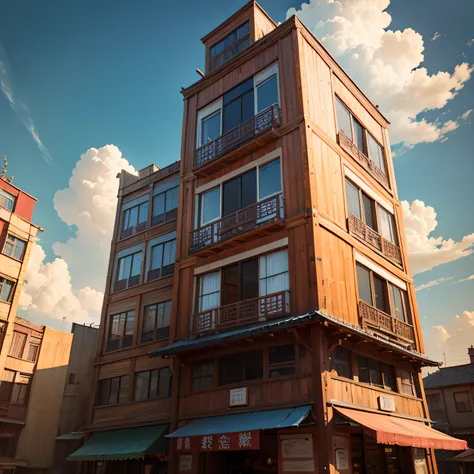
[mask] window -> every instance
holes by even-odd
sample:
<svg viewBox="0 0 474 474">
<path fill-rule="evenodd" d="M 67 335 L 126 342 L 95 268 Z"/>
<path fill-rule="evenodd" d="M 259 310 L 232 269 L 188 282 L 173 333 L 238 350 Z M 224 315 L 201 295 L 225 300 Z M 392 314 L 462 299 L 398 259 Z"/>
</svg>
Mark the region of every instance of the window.
<svg viewBox="0 0 474 474">
<path fill-rule="evenodd" d="M 258 380 L 263 378 L 263 352 L 261 349 L 256 351 L 250 351 L 242 353 L 232 354 L 219 357 L 219 386 L 225 385 L 241 383 L 254 380 Z"/>
<path fill-rule="evenodd" d="M 174 271 L 176 252 L 176 238 L 167 242 L 155 245 L 151 249 L 151 262 L 147 277 L 147 281 L 149 281 L 172 274 Z"/>
<path fill-rule="evenodd" d="M 416 383 L 415 385 L 416 375 L 409 371 L 401 370 L 400 373 L 400 377 L 402 393 L 414 396 L 417 396 Z"/>
<path fill-rule="evenodd" d="M 13 388 L 16 372 L 9 370 L 5 369 L 2 375 L 2 379 L 0 383 L 0 402 L 9 403 L 10 401 Z"/>
<path fill-rule="evenodd" d="M 129 347 L 133 344 L 133 340 L 135 317 L 135 311 L 130 311 L 110 316 L 108 340 L 107 341 L 107 351 L 111 351 L 123 348 Z"/>
<path fill-rule="evenodd" d="M 359 381 L 363 383 L 367 383 L 373 385 L 389 390 L 394 391 L 396 390 L 394 369 L 391 365 L 383 363 L 374 359 L 369 358 L 362 356 L 357 357 Z"/>
<path fill-rule="evenodd" d="M 202 119 L 201 126 L 201 130 L 200 143 L 203 145 L 211 142 L 218 138 L 221 134 L 221 110 L 219 109 L 208 116 Z"/>
<path fill-rule="evenodd" d="M 32 338 L 30 341 L 28 350 L 27 359 L 28 360 L 34 362 L 37 360 L 39 352 L 41 341 L 40 339 L 36 338 Z"/>
<path fill-rule="evenodd" d="M 225 305 L 259 297 L 258 264 L 258 258 L 254 258 L 222 268 L 222 285 L 221 304 Z"/>
<path fill-rule="evenodd" d="M 116 291 L 130 287 L 136 285 L 140 283 L 141 268 L 142 262 L 142 252 L 138 251 L 130 255 L 119 258 L 117 268 L 117 277 L 114 289 Z"/>
<path fill-rule="evenodd" d="M 19 374 L 17 373 L 15 378 L 15 382 L 13 385 L 11 397 L 10 403 L 21 405 L 26 405 L 29 392 L 30 383 L 31 377 L 28 375 Z"/>
<path fill-rule="evenodd" d="M 252 77 L 227 92 L 223 96 L 223 115 L 222 130 L 223 134 L 229 131 L 253 117 L 255 112 L 254 95 L 254 79 Z"/>
<path fill-rule="evenodd" d="M 296 373 L 295 352 L 295 345 L 284 345 L 286 346 L 281 346 L 269 348 L 269 377 L 273 378 L 292 375 Z"/>
<path fill-rule="evenodd" d="M 406 296 L 406 292 L 376 274 L 371 270 L 358 263 L 356 264 L 359 299 L 367 304 L 380 310 L 404 322 L 409 323 L 409 316 Z"/>
<path fill-rule="evenodd" d="M 441 393 L 434 393 L 432 394 L 426 394 L 426 396 L 430 411 L 440 411 L 444 410 L 443 405 Z"/>
<path fill-rule="evenodd" d="M 15 331 L 14 330 L 12 341 L 9 352 L 9 355 L 14 356 L 12 357 L 22 358 L 27 338 L 27 334 Z"/>
<path fill-rule="evenodd" d="M 111 378 L 105 379 L 99 381 L 98 400 L 98 405 L 108 405 L 122 403 L 129 401 L 130 381 L 129 375 L 124 375 Z"/>
<path fill-rule="evenodd" d="M 378 227 L 378 231 L 383 238 L 396 245 L 398 245 L 398 240 L 395 223 L 394 215 L 385 210 L 382 206 L 378 205 L 377 204 Z"/>
<path fill-rule="evenodd" d="M 2 277 L 0 277 L 0 300 L 2 301 L 9 302 L 11 297 L 13 288 L 15 283 Z"/>
<path fill-rule="evenodd" d="M 259 113 L 271 106 L 279 103 L 278 96 L 278 77 L 276 73 L 267 79 L 256 85 L 257 93 L 257 113 Z"/>
<path fill-rule="evenodd" d="M 122 228 L 121 238 L 131 235 L 134 229 L 138 232 L 145 229 L 148 218 L 148 201 L 145 202 L 125 210 L 123 214 Z"/>
<path fill-rule="evenodd" d="M 221 66 L 243 50 L 244 49 L 249 46 L 250 42 L 249 29 L 249 22 L 247 21 L 229 34 L 222 40 L 210 47 L 209 52 L 210 61 L 209 68 L 211 71 L 216 69 Z"/>
<path fill-rule="evenodd" d="M 18 238 L 8 234 L 6 240 L 4 248 L 3 253 L 18 260 L 23 260 L 25 248 L 26 246 L 26 242 Z"/>
<path fill-rule="evenodd" d="M 264 255 L 260 257 L 259 273 L 260 285 L 260 296 L 264 296 L 290 289 L 289 288 L 288 249 L 283 249 L 278 251 Z"/>
<path fill-rule="evenodd" d="M 145 305 L 144 312 L 143 325 L 141 339 L 142 343 L 165 339 L 169 337 L 169 331 L 171 315 L 171 300 L 163 302 L 146 306 Z"/>
<path fill-rule="evenodd" d="M 75 373 L 69 373 L 68 380 L 68 384 L 71 385 L 75 384 Z"/>
<path fill-rule="evenodd" d="M 154 226 L 173 219 L 177 219 L 177 214 L 179 194 L 179 186 L 176 186 L 162 193 L 158 194 L 153 197 L 153 208 L 152 225 Z"/>
<path fill-rule="evenodd" d="M 199 291 L 199 295 L 198 302 L 199 312 L 203 312 L 213 308 L 216 308 L 220 306 L 220 280 L 221 278 L 220 271 L 209 273 L 200 277 Z"/>
<path fill-rule="evenodd" d="M 163 368 L 140 372 L 135 373 L 135 392 L 134 401 L 140 401 L 155 398 L 169 397 L 171 393 L 171 382 L 172 378 L 170 370 L 167 366 Z"/>
<path fill-rule="evenodd" d="M 375 139 L 359 122 L 337 96 L 336 98 L 336 113 L 338 125 L 338 129 L 343 131 L 346 135 L 357 147 L 361 152 L 372 160 L 383 173 L 386 173 L 386 169 L 384 157 L 383 148 Z"/>
<path fill-rule="evenodd" d="M 281 181 L 281 176 L 280 159 L 278 158 L 263 165 L 257 167 L 220 185 L 220 186 L 203 193 L 199 197 L 200 203 L 198 223 L 201 227 L 221 218 L 229 215 L 258 202 L 275 195 L 280 194 L 282 190 Z M 262 219 L 262 221 L 275 217 L 275 215 L 270 215 Z"/>
<path fill-rule="evenodd" d="M 4 190 L 4 189 L 0 188 L 0 206 L 10 211 L 13 211 L 16 199 L 13 195 Z"/>
<path fill-rule="evenodd" d="M 191 386 L 193 391 L 210 388 L 214 385 L 214 361 L 211 359 L 206 359 L 208 360 L 201 361 L 193 365 L 192 370 L 192 379 Z"/>
<path fill-rule="evenodd" d="M 459 413 L 471 412 L 472 410 L 469 393 L 468 391 L 464 391 L 460 392 L 454 392 L 453 395 L 456 408 L 456 411 Z"/>
<path fill-rule="evenodd" d="M 336 371 L 338 376 L 348 378 L 352 378 L 352 364 L 351 351 L 343 346 L 336 346 L 334 353 L 332 364 L 332 368 Z"/>
</svg>

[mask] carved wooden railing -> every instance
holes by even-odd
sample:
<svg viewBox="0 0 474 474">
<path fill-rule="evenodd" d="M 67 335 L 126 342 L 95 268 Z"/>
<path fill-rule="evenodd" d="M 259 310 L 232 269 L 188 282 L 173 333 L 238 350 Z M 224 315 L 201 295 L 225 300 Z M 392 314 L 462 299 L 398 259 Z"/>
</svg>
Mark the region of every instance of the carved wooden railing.
<svg viewBox="0 0 474 474">
<path fill-rule="evenodd" d="M 194 314 L 194 320 L 193 329 L 195 334 L 199 334 L 211 331 L 219 331 L 257 322 L 289 314 L 289 292 L 287 290 L 265 296 L 242 301 Z"/>
<path fill-rule="evenodd" d="M 349 137 L 345 134 L 343 130 L 339 130 L 338 134 L 339 138 L 339 145 L 349 154 L 353 157 L 381 184 L 388 189 L 390 189 L 388 178 L 384 172 L 377 166 L 375 162 L 365 155 Z"/>
<path fill-rule="evenodd" d="M 274 104 L 248 120 L 240 124 L 211 142 L 207 143 L 195 150 L 194 167 L 199 168 L 223 156 L 233 150 L 252 140 L 256 137 L 272 129 L 280 126 L 280 113 L 278 105 Z"/>
<path fill-rule="evenodd" d="M 379 234 L 355 216 L 349 213 L 348 222 L 349 233 L 358 237 L 365 242 L 381 252 L 386 258 L 399 265 L 401 265 L 402 261 L 400 248 L 388 240 L 379 235 Z"/>
<path fill-rule="evenodd" d="M 232 44 L 222 52 L 214 56 L 209 59 L 209 72 L 213 71 L 221 66 L 248 47 L 250 44 L 250 34 L 248 34 Z"/>
<path fill-rule="evenodd" d="M 189 253 L 195 252 L 219 242 L 225 241 L 254 229 L 258 227 L 283 218 L 282 199 L 281 195 L 276 195 L 251 205 L 225 217 L 195 230 L 191 231 L 190 236 L 190 244 Z"/>
<path fill-rule="evenodd" d="M 413 326 L 385 313 L 370 305 L 360 300 L 359 303 L 359 315 L 362 321 L 362 326 L 365 330 L 369 327 L 378 329 L 405 341 L 412 343 L 414 340 Z"/>
</svg>

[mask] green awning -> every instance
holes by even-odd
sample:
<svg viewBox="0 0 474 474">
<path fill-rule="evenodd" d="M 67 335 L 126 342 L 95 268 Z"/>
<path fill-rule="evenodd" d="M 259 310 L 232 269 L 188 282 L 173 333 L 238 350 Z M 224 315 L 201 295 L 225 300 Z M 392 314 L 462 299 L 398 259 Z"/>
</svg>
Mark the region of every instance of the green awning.
<svg viewBox="0 0 474 474">
<path fill-rule="evenodd" d="M 154 453 L 167 453 L 168 449 L 168 441 L 165 437 L 169 430 L 169 425 L 157 425 L 153 426 L 148 426 L 99 432 L 94 433 L 88 441 L 80 448 L 73 453 L 68 458 L 69 461 L 86 461 L 140 459 L 144 459 L 147 454 Z"/>
</svg>

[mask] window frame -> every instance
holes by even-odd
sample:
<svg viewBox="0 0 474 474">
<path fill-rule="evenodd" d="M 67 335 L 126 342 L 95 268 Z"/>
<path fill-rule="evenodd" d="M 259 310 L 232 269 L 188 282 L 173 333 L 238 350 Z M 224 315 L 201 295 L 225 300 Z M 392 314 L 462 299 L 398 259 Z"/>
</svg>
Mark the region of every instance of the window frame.
<svg viewBox="0 0 474 474">
<path fill-rule="evenodd" d="M 123 311 L 119 313 L 111 314 L 108 319 L 108 326 L 107 337 L 105 345 L 105 352 L 107 353 L 125 349 L 135 346 L 135 327 L 136 321 L 135 316 L 135 308 L 127 311 Z M 115 339 L 111 339 L 112 332 L 114 324 L 114 318 L 118 317 L 117 325 L 120 329 L 120 322 L 123 315 L 125 318 L 124 320 L 122 334 Z M 127 332 L 127 327 L 130 319 L 133 321 L 133 327 L 132 331 L 130 344 L 124 345 L 124 340 L 130 336 Z M 118 347 L 114 348 L 110 348 L 111 342 L 113 341 L 118 341 Z"/>
<path fill-rule="evenodd" d="M 171 396 L 172 388 L 172 373 L 170 367 L 166 366 L 147 370 L 135 372 L 134 379 L 133 402 L 138 402 L 165 398 L 169 398 Z M 147 383 L 147 396 L 144 398 L 137 398 L 137 392 L 138 386 L 137 381 L 139 374 L 148 374 Z M 167 395 L 160 395 L 160 382 L 162 379 L 162 372 L 167 371 L 169 374 L 169 383 L 167 392 Z M 156 373 L 156 387 L 152 386 L 153 377 L 153 373 Z M 153 390 L 156 390 L 156 396 L 151 396 Z"/>
<path fill-rule="evenodd" d="M 169 338 L 170 328 L 172 309 L 172 299 L 146 305 L 143 308 L 143 312 L 142 325 L 140 337 L 140 344 L 147 344 L 153 342 L 165 340 Z M 145 321 L 147 309 L 154 306 L 155 308 L 155 314 L 153 328 L 150 330 L 145 332 Z M 164 323 L 165 312 L 169 307 L 169 324 L 166 326 L 158 326 L 159 313 L 160 309 L 163 309 L 163 314 L 161 319 Z M 167 334 L 160 338 L 156 337 L 159 329 L 167 329 L 167 331 L 161 331 Z M 144 335 L 150 333 L 154 334 L 153 335 L 152 339 L 144 340 Z"/>
<path fill-rule="evenodd" d="M 8 211 L 13 213 L 15 211 L 15 207 L 17 202 L 17 196 L 15 196 L 7 191 L 1 187 L 0 188 L 0 207 L 5 209 Z M 11 206 L 11 210 L 9 207 L 5 207 L 2 202 L 2 198 L 4 198 L 6 202 L 10 201 L 12 203 Z"/>
<path fill-rule="evenodd" d="M 469 390 L 465 390 L 463 391 L 453 392 L 453 398 L 457 414 L 458 413 L 467 413 L 472 412 L 472 403 Z M 460 395 L 463 394 L 467 394 L 467 401 L 460 401 L 456 400 L 456 395 Z M 469 405 L 468 409 L 464 409 L 460 410 L 459 404 L 461 403 L 465 404 L 469 404 Z"/>
<path fill-rule="evenodd" d="M 345 346 L 339 344 L 332 350 L 331 361 L 331 370 L 336 371 L 338 377 L 346 378 L 353 380 L 353 351 Z M 347 365 L 349 372 L 349 376 L 342 375 L 339 371 L 337 367 Z M 348 358 L 346 360 L 339 358 L 337 352 L 339 348 Z"/>
<path fill-rule="evenodd" d="M 268 379 L 273 379 L 287 377 L 291 377 L 297 374 L 297 357 L 298 353 L 296 345 L 291 343 L 281 345 L 268 347 L 266 351 L 268 355 L 268 368 L 267 372 Z M 289 348 L 290 346 L 293 350 L 293 359 L 285 362 L 271 362 L 272 350 L 277 351 L 283 349 Z M 272 371 L 282 370 L 288 369 L 292 370 L 292 373 L 288 373 L 275 375 L 272 376 Z"/>
<path fill-rule="evenodd" d="M 176 261 L 176 253 L 177 239 L 175 235 L 174 237 L 168 240 L 164 240 L 156 243 L 154 245 L 150 245 L 149 260 L 147 267 L 148 267 L 146 278 L 146 281 L 149 282 L 157 279 L 162 278 L 168 277 L 174 274 L 174 272 Z M 152 268 L 153 264 L 153 259 L 154 249 L 161 246 L 161 266 L 158 268 Z M 165 255 L 165 248 L 167 244 L 170 244 L 172 248 L 174 242 L 174 252 L 172 255 L 172 262 L 167 265 L 164 265 Z M 166 266 L 166 273 L 163 272 L 163 270 Z"/>
<path fill-rule="evenodd" d="M 399 368 L 398 372 L 398 376 L 400 383 L 400 393 L 406 395 L 412 396 L 418 398 L 418 390 L 416 378 L 414 375 L 415 373 L 414 371 L 403 368 Z M 407 387 L 409 387 L 409 391 L 406 391 Z M 407 382 L 404 381 L 409 381 Z"/>
<path fill-rule="evenodd" d="M 357 353 L 353 353 L 356 357 L 357 375 L 358 383 L 364 384 L 395 393 L 402 393 L 399 389 L 397 384 L 396 369 L 394 365 L 371 357 L 364 354 Z M 368 376 L 368 381 L 361 381 L 361 361 L 364 361 Z M 381 383 L 377 383 L 373 379 L 373 372 L 376 371 Z M 391 378 L 391 386 L 386 382 L 390 379 L 386 376 L 388 372 L 384 369 L 388 368 Z"/>
<path fill-rule="evenodd" d="M 15 291 L 16 283 L 16 282 L 8 278 L 6 278 L 2 276 L 0 276 L 0 301 L 6 303 L 11 303 L 12 297 Z M 11 284 L 7 299 L 3 299 L 2 297 L 5 286 L 6 283 Z"/>
<path fill-rule="evenodd" d="M 149 207 L 149 198 L 147 200 L 139 203 L 127 208 L 122 210 L 122 222 L 120 234 L 120 238 L 124 238 L 129 236 L 136 232 L 144 230 L 148 227 Z M 135 225 L 130 225 L 130 216 L 133 209 L 137 209 L 137 221 Z M 146 219 L 140 222 L 140 213 L 142 206 L 146 206 Z M 138 228 L 144 224 L 143 229 L 135 230 Z M 133 229 L 130 233 L 126 233 L 129 229 Z M 127 227 L 124 226 L 127 221 Z M 128 214 L 128 219 L 125 218 Z"/>
<path fill-rule="evenodd" d="M 25 350 L 28 340 L 28 334 L 24 332 L 20 331 L 14 330 L 12 335 L 11 344 L 8 353 L 9 356 L 14 357 L 19 359 L 23 359 L 24 354 Z M 20 342 L 20 346 L 19 350 L 14 353 L 12 352 L 15 348 L 16 343 L 19 338 L 20 335 L 22 339 Z"/>
<path fill-rule="evenodd" d="M 217 383 L 218 387 L 223 387 L 228 386 L 239 385 L 251 382 L 262 381 L 266 379 L 265 368 L 265 359 L 266 355 L 265 350 L 263 348 L 245 352 L 237 352 L 221 355 L 217 357 Z M 229 370 L 223 370 L 221 361 L 224 357 L 229 359 L 234 358 L 234 362 L 238 361 L 238 364 L 242 364 L 239 368 L 242 372 L 242 380 L 227 382 L 222 381 L 222 375 L 229 372 Z M 261 353 L 261 376 L 256 378 L 249 378 L 247 373 L 249 369 L 255 370 L 256 353 Z"/>
<path fill-rule="evenodd" d="M 216 384 L 216 373 L 217 375 L 216 366 L 216 362 L 215 358 L 208 358 L 197 361 L 190 366 L 190 392 L 197 392 L 212 389 Z M 202 374 L 202 370 L 203 365 L 212 367 L 211 373 Z M 210 380 L 210 384 L 203 387 L 201 380 Z M 200 375 L 196 375 L 196 371 L 197 367 L 201 369 Z M 195 389 L 195 381 L 199 381 L 199 387 Z"/>
<path fill-rule="evenodd" d="M 426 396 L 428 404 L 429 410 L 433 412 L 438 411 L 444 411 L 444 404 L 442 398 L 442 394 L 441 392 L 438 392 L 434 393 L 426 393 Z M 436 400 L 434 400 L 434 397 L 436 397 Z"/>
<path fill-rule="evenodd" d="M 7 256 L 21 262 L 23 261 L 27 246 L 28 242 L 10 233 L 7 233 L 4 244 L 3 248 L 2 253 Z M 21 251 L 20 257 L 17 258 L 14 254 L 15 254 L 15 250 L 17 247 L 16 242 L 17 244 L 17 241 L 22 243 L 23 244 L 23 248 Z M 8 244 L 12 246 L 12 254 L 7 253 L 6 249 Z M 10 237 L 11 238 L 13 239 L 13 243 L 8 241 Z"/>
<path fill-rule="evenodd" d="M 143 267 L 143 260 L 144 252 L 142 248 L 130 253 L 117 258 L 115 279 L 114 283 L 114 291 L 121 291 L 115 288 L 118 282 L 126 281 L 125 287 L 119 289 L 126 289 L 141 284 L 142 279 Z M 118 279 L 120 271 L 121 261 L 130 258 L 130 269 L 127 277 L 120 280 Z M 139 254 L 141 258 L 140 269 L 140 273 L 136 275 L 132 275 L 134 264 L 135 259 Z M 138 280 L 135 284 L 134 279 L 130 285 L 130 279 L 138 277 Z"/>
<path fill-rule="evenodd" d="M 231 48 L 240 41 L 247 36 L 251 37 L 250 36 L 250 24 L 249 20 L 246 20 L 220 40 L 208 47 L 208 56 L 209 60 L 215 58 Z M 239 37 L 236 40 L 226 47 L 225 47 L 219 52 L 213 55 L 211 50 L 218 45 L 225 42 L 225 40 L 237 32 Z M 248 26 L 248 32 L 242 36 L 240 34 L 240 29 L 246 25 Z M 234 57 L 238 54 L 232 56 L 221 64 L 221 66 Z M 218 68 L 214 68 L 214 70 Z"/>
<path fill-rule="evenodd" d="M 130 374 L 123 374 L 123 375 L 106 378 L 98 380 L 98 388 L 97 393 L 96 406 L 108 406 L 126 403 L 130 401 Z M 113 386 L 113 381 L 117 381 L 118 378 L 118 385 L 116 397 L 116 402 L 110 402 Z M 107 403 L 101 403 L 102 397 L 102 385 L 108 383 L 107 396 Z M 124 391 L 128 389 L 128 393 L 121 393 L 123 388 Z M 121 400 L 122 394 L 125 399 L 126 400 Z M 124 381 L 127 380 L 124 389 Z"/>
<path fill-rule="evenodd" d="M 151 215 L 151 227 L 163 224 L 177 219 L 177 216 L 179 204 L 179 183 L 177 185 L 163 191 L 155 194 L 152 196 Z M 173 208 L 168 211 L 166 210 L 167 206 L 168 198 L 168 193 L 176 190 L 177 193 L 178 201 L 175 208 Z M 155 215 L 155 199 L 157 199 L 161 196 L 164 196 L 164 210 L 163 214 L 161 214 Z M 164 219 L 158 222 L 154 219 L 162 215 Z M 173 212 L 170 218 L 168 215 Z"/>
</svg>

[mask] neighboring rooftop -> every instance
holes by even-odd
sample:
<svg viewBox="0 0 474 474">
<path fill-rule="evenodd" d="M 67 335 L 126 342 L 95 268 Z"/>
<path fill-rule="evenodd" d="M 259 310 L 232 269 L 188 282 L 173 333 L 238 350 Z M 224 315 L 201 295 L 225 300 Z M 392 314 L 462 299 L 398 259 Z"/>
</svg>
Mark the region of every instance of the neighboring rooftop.
<svg viewBox="0 0 474 474">
<path fill-rule="evenodd" d="M 470 364 L 440 368 L 440 370 L 429 375 L 423 379 L 424 387 L 426 389 L 435 388 L 439 388 L 447 386 L 474 384 L 474 364 Z"/>
</svg>

